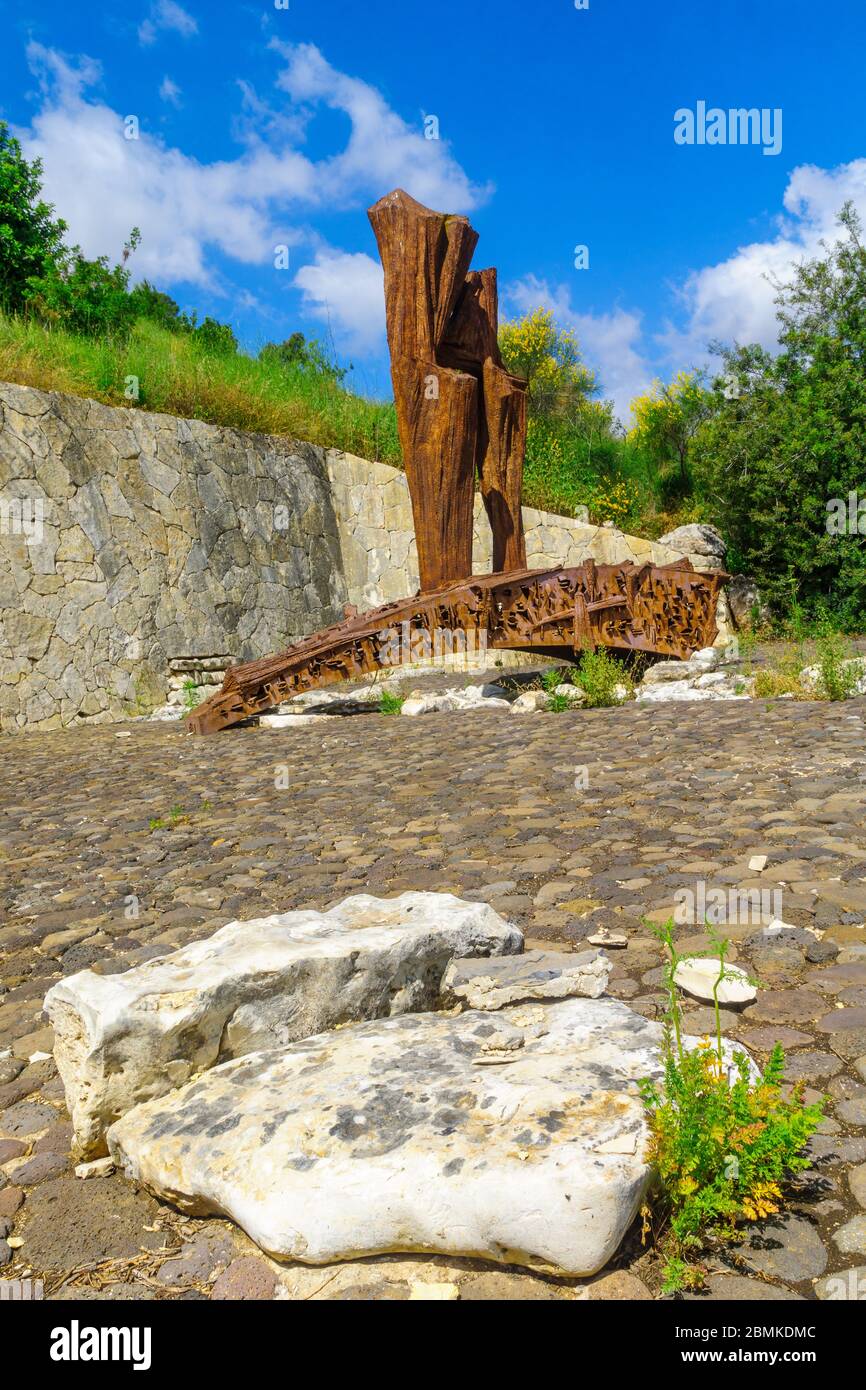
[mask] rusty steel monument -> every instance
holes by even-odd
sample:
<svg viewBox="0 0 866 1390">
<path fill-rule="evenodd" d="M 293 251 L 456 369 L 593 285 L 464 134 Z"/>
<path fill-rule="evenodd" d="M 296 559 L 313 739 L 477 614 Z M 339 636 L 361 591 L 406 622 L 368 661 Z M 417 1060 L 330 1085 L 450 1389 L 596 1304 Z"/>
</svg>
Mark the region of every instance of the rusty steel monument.
<svg viewBox="0 0 866 1390">
<path fill-rule="evenodd" d="M 724 574 L 697 572 L 687 559 L 663 566 L 585 562 L 572 568 L 527 569 L 521 506 L 528 383 L 505 370 L 499 350 L 496 269 L 469 269 L 478 236 L 465 217 L 436 213 L 397 189 L 368 210 L 384 269 L 387 330 L 399 435 L 411 498 L 421 586 L 415 596 L 360 614 L 349 608 L 344 621 L 300 641 L 276 655 L 230 667 L 220 691 L 188 715 L 187 729 L 202 734 L 220 731 L 309 689 L 392 668 L 393 631 L 417 635 L 434 651 L 437 632 L 463 633 L 469 643 L 571 658 L 582 649 L 600 646 L 684 658 L 716 639 L 716 602 Z M 493 573 L 472 575 L 473 502 L 478 484 L 493 536 Z"/>
</svg>

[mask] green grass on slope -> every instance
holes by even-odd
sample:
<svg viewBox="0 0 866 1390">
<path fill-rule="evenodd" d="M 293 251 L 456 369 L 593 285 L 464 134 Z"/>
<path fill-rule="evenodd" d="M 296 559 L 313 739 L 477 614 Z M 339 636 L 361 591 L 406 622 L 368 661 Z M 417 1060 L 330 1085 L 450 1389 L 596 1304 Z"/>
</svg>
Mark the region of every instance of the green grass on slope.
<svg viewBox="0 0 866 1390">
<path fill-rule="evenodd" d="M 251 431 L 287 436 L 398 465 L 401 461 L 393 403 L 376 402 L 352 394 L 325 378 L 241 355 L 208 353 L 186 336 L 172 333 L 140 320 L 126 340 L 102 340 L 77 336 L 60 329 L 0 315 L 0 380 L 97 399 L 111 405 L 141 408 Z M 129 399 L 124 393 L 129 377 L 138 378 L 138 399 Z"/>
<path fill-rule="evenodd" d="M 126 338 L 84 337 L 25 318 L 0 315 L 0 380 L 87 397 L 113 405 L 144 409 L 246 430 L 311 442 L 402 467 L 394 402 L 378 402 L 351 393 L 327 377 L 236 353 L 210 353 L 188 335 L 170 332 L 141 319 Z M 646 479 L 629 476 L 630 459 L 610 441 L 597 445 L 589 461 L 566 432 L 555 430 L 539 444 L 531 427 L 524 479 L 524 504 L 573 517 L 577 503 L 588 503 L 594 522 L 612 517 L 625 529 L 654 535 L 677 521 L 657 515 Z M 138 399 L 125 395 L 130 377 L 137 380 Z"/>
</svg>

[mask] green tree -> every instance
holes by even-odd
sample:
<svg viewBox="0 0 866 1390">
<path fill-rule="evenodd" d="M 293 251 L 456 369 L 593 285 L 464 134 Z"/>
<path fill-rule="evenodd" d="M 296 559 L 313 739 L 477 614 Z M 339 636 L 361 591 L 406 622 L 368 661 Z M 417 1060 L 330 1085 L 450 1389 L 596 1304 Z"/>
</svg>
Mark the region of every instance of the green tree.
<svg viewBox="0 0 866 1390">
<path fill-rule="evenodd" d="M 192 332 L 193 340 L 206 351 L 221 355 L 230 355 L 236 353 L 238 348 L 238 342 L 231 327 L 208 316 L 200 323 L 194 326 Z"/>
<path fill-rule="evenodd" d="M 266 343 L 259 353 L 259 360 L 285 368 L 301 370 L 339 382 L 345 377 L 347 369 L 340 368 L 328 355 L 321 343 L 315 339 L 306 339 L 303 333 L 296 331 L 287 339 L 280 343 Z"/>
<path fill-rule="evenodd" d="M 56 260 L 45 273 L 28 281 L 28 307 L 46 322 L 60 324 L 71 331 L 93 336 L 125 333 L 134 321 L 135 311 L 128 288 L 129 278 L 126 262 L 140 243 L 141 235 L 138 228 L 133 228 L 123 253 L 122 263 L 111 267 L 107 257 L 86 258 L 77 245 Z"/>
<path fill-rule="evenodd" d="M 539 307 L 513 322 L 504 321 L 499 330 L 499 347 L 507 370 L 528 380 L 531 409 L 534 414 L 563 419 L 586 407 L 599 388 L 594 374 L 583 362 L 575 333 L 557 326 L 551 311 Z"/>
<path fill-rule="evenodd" d="M 24 308 L 28 295 L 28 282 L 49 272 L 63 253 L 63 238 L 68 226 L 63 220 L 54 217 L 54 207 L 40 198 L 42 165 L 38 159 L 30 163 L 24 158 L 18 140 L 11 136 L 7 124 L 0 120 L 0 306 L 10 312 L 19 312 Z"/>
<path fill-rule="evenodd" d="M 795 268 L 790 282 L 776 285 L 781 349 L 776 357 L 756 346 L 720 348 L 724 369 L 714 384 L 713 412 L 695 436 L 693 452 L 696 481 L 732 547 L 734 563 L 755 576 L 776 608 L 783 610 L 794 596 L 811 613 L 826 605 L 847 625 L 861 624 L 866 616 L 866 553 L 855 501 L 853 524 L 834 530 L 827 523 L 834 506 L 866 496 L 866 258 L 858 218 L 849 203 L 839 215 L 840 237 L 817 257 Z"/>
<path fill-rule="evenodd" d="M 705 386 L 703 373 L 680 371 L 668 385 L 657 379 L 650 389 L 630 403 L 635 424 L 628 436 L 629 442 L 643 453 L 654 469 L 663 493 L 685 495 L 691 488 L 689 458 L 692 441 L 699 428 L 710 412 L 711 398 Z"/>
<path fill-rule="evenodd" d="M 186 316 L 181 314 L 178 304 L 165 292 L 160 291 L 145 279 L 133 287 L 129 294 L 131 312 L 134 320 L 145 319 L 164 329 L 175 332 L 189 330 L 190 324 Z"/>
</svg>

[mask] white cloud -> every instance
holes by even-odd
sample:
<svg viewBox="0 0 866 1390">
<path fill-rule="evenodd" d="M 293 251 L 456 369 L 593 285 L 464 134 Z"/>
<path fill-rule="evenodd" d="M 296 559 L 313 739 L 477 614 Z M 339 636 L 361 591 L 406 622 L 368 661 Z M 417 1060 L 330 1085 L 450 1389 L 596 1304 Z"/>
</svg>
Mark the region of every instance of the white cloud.
<svg viewBox="0 0 866 1390">
<path fill-rule="evenodd" d="M 574 331 L 587 365 L 597 372 L 602 397 L 613 401 L 617 415 L 623 422 L 627 419 L 631 400 L 650 385 L 654 374 L 640 351 L 642 328 L 640 314 L 617 308 L 603 315 L 581 312 L 572 307 L 570 289 L 564 285 L 550 286 L 548 282 L 530 274 L 506 288 L 505 299 L 515 312 L 522 314 L 539 307 L 551 310 L 558 324 Z"/>
<path fill-rule="evenodd" d="M 140 43 L 147 47 L 156 41 L 159 31 L 173 31 L 185 37 L 190 37 L 198 32 L 198 24 L 194 17 L 173 0 L 155 0 L 151 7 L 149 16 L 139 25 L 138 34 Z"/>
<path fill-rule="evenodd" d="M 342 348 L 349 352 L 375 352 L 383 347 L 385 326 L 383 274 L 381 265 L 364 253 L 350 254 L 330 248 L 322 248 L 317 252 L 313 262 L 301 268 L 294 277 L 293 284 L 302 291 L 304 308 L 311 316 L 328 324 Z"/>
<path fill-rule="evenodd" d="M 176 107 L 181 106 L 181 89 L 167 74 L 163 79 L 159 91 L 160 98 L 164 101 Z"/>
<path fill-rule="evenodd" d="M 380 196 L 398 185 L 425 204 L 464 215 L 480 204 L 492 192 L 489 185 L 483 188 L 473 185 L 452 155 L 447 141 L 426 139 L 420 125 L 415 129 L 389 108 L 381 94 L 368 83 L 335 70 L 313 44 L 289 46 L 273 39 L 270 46 L 288 61 L 277 82 L 295 103 L 321 103 L 345 113 L 351 121 L 351 133 L 346 149 L 316 166 L 322 202 L 343 201 L 360 193 Z"/>
<path fill-rule="evenodd" d="M 184 282 L 219 288 L 211 257 L 215 250 L 241 262 L 267 264 L 277 244 L 295 245 L 310 234 L 302 229 L 318 209 L 360 208 L 398 184 L 435 205 L 462 211 L 482 198 L 444 144 L 428 141 L 405 125 L 375 89 L 332 68 L 313 45 L 278 48 L 287 65 L 278 80 L 288 112 L 275 112 L 243 86 L 245 150 L 233 159 L 202 163 L 150 134 L 143 119 L 139 139 L 124 139 L 123 116 L 86 91 L 100 76 L 99 65 L 84 57 L 73 62 L 37 43 L 29 44 L 28 61 L 40 80 L 44 100 L 30 127 L 15 130 L 28 157 L 43 160 L 45 194 L 70 225 L 70 236 L 89 255 L 118 255 L 133 225 L 142 228 L 142 243 L 133 263 L 134 273 L 165 282 Z M 299 149 L 312 113 L 321 105 L 335 106 L 348 114 L 352 126 L 344 149 L 316 161 Z M 160 92 L 164 100 L 177 100 L 177 86 L 167 77 Z M 166 23 L 179 7 L 155 6 L 152 13 Z M 347 302 L 344 313 L 347 331 L 361 331 Z M 337 289 L 319 278 L 319 289 Z"/>
<path fill-rule="evenodd" d="M 858 159 L 829 171 L 810 164 L 793 170 L 783 198 L 784 210 L 776 219 L 776 236 L 740 246 L 727 260 L 691 273 L 678 291 L 680 312 L 677 320 L 670 323 L 658 338 L 672 364 L 682 365 L 707 361 L 707 344 L 715 338 L 730 343 L 759 343 L 771 349 L 776 345 L 778 328 L 773 281 L 787 281 L 797 264 L 820 253 L 822 239 L 831 242 L 837 238 L 836 216 L 844 202 L 850 199 L 866 221 L 866 159 Z"/>
<path fill-rule="evenodd" d="M 70 239 L 81 244 L 84 254 L 118 256 L 132 226 L 140 226 L 144 238 L 134 261 L 134 273 L 165 282 L 186 281 L 213 288 L 216 281 L 206 253 L 213 247 L 242 262 L 262 261 L 273 247 L 267 213 L 244 189 L 244 161 L 204 165 L 142 131 L 139 139 L 125 139 L 122 117 L 104 104 L 85 100 L 83 90 L 94 78 L 93 64 L 76 67 L 52 51 L 31 43 L 27 56 L 51 91 L 29 129 L 16 131 L 28 156 L 44 160 L 44 193 L 70 225 Z"/>
</svg>

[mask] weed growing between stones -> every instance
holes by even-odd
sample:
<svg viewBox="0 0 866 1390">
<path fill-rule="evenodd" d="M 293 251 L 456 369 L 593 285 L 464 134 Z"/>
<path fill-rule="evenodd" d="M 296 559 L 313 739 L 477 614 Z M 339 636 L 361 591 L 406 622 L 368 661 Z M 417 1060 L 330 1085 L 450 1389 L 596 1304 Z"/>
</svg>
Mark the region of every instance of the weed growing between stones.
<svg viewBox="0 0 866 1390">
<path fill-rule="evenodd" d="M 389 691 L 383 689 L 380 699 L 379 709 L 381 714 L 388 715 L 400 715 L 406 696 Z"/>
<path fill-rule="evenodd" d="M 847 700 L 858 693 L 859 683 L 866 671 L 866 663 L 854 657 L 854 648 L 824 610 L 806 634 L 814 640 L 814 660 L 810 666 L 805 644 L 805 636 L 799 635 L 793 648 L 777 657 L 772 665 L 756 671 L 754 689 L 756 698 L 772 698 L 787 697 L 799 700 L 820 700 L 835 701 Z"/>
<path fill-rule="evenodd" d="M 561 667 L 553 667 L 540 673 L 540 688 L 546 692 L 548 698 L 546 707 L 549 712 L 559 713 L 574 709 L 574 702 L 561 692 L 557 693 L 559 688 L 566 680 L 566 674 Z"/>
<path fill-rule="evenodd" d="M 195 709 L 200 702 L 199 690 L 194 680 L 188 678 L 183 685 L 183 705 L 186 710 L 191 711 Z"/>
<path fill-rule="evenodd" d="M 558 713 L 574 709 L 575 705 L 566 695 L 554 693 L 550 694 L 547 707 L 548 711 Z"/>
<path fill-rule="evenodd" d="M 540 673 L 540 685 L 551 697 L 555 692 L 558 686 L 564 682 L 565 678 L 563 671 L 558 667 L 553 667 Z"/>
<path fill-rule="evenodd" d="M 179 805 L 175 805 L 169 812 L 167 817 L 154 817 L 149 820 L 149 827 L 150 831 L 161 829 L 172 829 L 181 824 L 188 824 L 196 812 L 188 813 Z M 208 799 L 203 799 L 199 808 L 200 812 L 207 813 L 212 809 L 212 804 Z"/>
<path fill-rule="evenodd" d="M 798 699 L 808 698 L 801 679 L 801 671 L 804 664 L 803 658 L 796 654 L 787 654 L 772 667 L 759 669 L 754 676 L 754 692 L 756 698 L 769 698 L 792 697 Z"/>
<path fill-rule="evenodd" d="M 634 681 L 627 667 L 603 647 L 593 650 L 586 650 L 581 654 L 580 663 L 571 672 L 572 682 L 584 692 L 586 707 L 592 708 L 619 705 L 634 694 Z"/>
<path fill-rule="evenodd" d="M 190 819 L 179 805 L 171 808 L 167 818 L 159 817 L 151 818 L 149 822 L 149 827 L 151 831 L 158 829 L 169 828 L 173 828 L 177 825 Z"/>
<path fill-rule="evenodd" d="M 664 977 L 669 999 L 664 1028 L 662 1083 L 645 1078 L 639 1085 L 650 1128 L 649 1159 L 657 1171 L 655 1209 L 644 1207 L 644 1233 L 654 1229 L 663 1261 L 665 1293 L 703 1285 L 705 1271 L 697 1258 L 706 1247 L 738 1240 L 743 1222 L 757 1222 L 779 1211 L 784 1200 L 783 1185 L 787 1177 L 810 1166 L 802 1149 L 821 1121 L 823 1103 L 805 1105 L 802 1082 L 795 1085 L 788 1101 L 782 1098 L 784 1052 L 776 1044 L 763 1071 L 754 1080 L 746 1054 L 736 1051 L 731 1062 L 724 1055 L 717 990 L 725 975 L 726 941 L 718 941 L 719 976 L 713 988 L 716 1040 L 706 1039 L 692 1051 L 683 1045 L 681 1012 L 674 975 L 681 958 L 673 942 L 673 920 L 655 930 L 669 954 Z"/>
<path fill-rule="evenodd" d="M 835 627 L 825 612 L 819 619 L 817 637 L 818 692 L 823 698 L 833 701 L 848 699 L 857 692 L 858 682 L 864 671 L 864 662 L 851 661 L 851 647 L 847 640 Z"/>
</svg>

